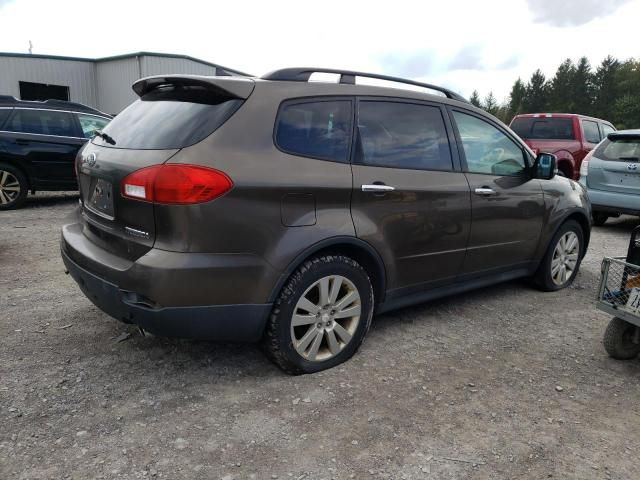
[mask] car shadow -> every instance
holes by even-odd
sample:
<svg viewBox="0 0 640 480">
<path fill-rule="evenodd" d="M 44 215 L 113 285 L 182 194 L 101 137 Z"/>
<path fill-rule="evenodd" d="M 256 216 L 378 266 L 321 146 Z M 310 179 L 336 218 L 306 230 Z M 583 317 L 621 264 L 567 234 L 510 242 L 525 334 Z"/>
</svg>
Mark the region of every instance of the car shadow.
<svg viewBox="0 0 640 480">
<path fill-rule="evenodd" d="M 612 218 L 608 219 L 606 223 L 602 226 L 595 226 L 592 228 L 596 230 L 623 231 L 629 231 L 629 232 L 639 225 L 640 225 L 640 218 L 633 216 L 624 215 L 618 218 Z"/>
<path fill-rule="evenodd" d="M 79 192 L 45 192 L 28 196 L 22 209 L 47 207 L 60 205 L 77 203 L 79 196 Z"/>
</svg>

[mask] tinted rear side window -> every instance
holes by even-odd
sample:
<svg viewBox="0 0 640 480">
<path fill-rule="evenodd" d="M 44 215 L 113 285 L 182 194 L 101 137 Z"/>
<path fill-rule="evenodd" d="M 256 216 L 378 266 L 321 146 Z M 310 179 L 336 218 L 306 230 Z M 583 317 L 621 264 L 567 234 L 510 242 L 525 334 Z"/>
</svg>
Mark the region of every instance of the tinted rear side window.
<svg viewBox="0 0 640 480">
<path fill-rule="evenodd" d="M 599 143 L 601 139 L 599 130 L 597 122 L 583 120 L 582 122 L 585 140 L 590 143 Z"/>
<path fill-rule="evenodd" d="M 615 139 L 617 140 L 606 140 L 595 150 L 594 155 L 596 158 L 613 161 L 629 161 L 636 162 L 640 161 L 640 135 L 636 136 L 638 137 Z"/>
<path fill-rule="evenodd" d="M 288 153 L 321 159 L 344 162 L 348 162 L 352 124 L 352 102 L 347 100 L 300 102 L 285 103 L 281 109 L 278 119 L 276 130 L 276 144 L 282 150 Z"/>
<path fill-rule="evenodd" d="M 175 149 L 187 147 L 201 141 L 212 133 L 234 114 L 242 104 L 242 100 L 230 98 L 204 87 L 194 86 L 168 86 L 151 92 L 143 96 L 110 121 L 103 131 L 116 143 L 108 143 L 103 137 L 95 137 L 93 142 L 102 146 L 129 149 Z"/>
<path fill-rule="evenodd" d="M 0 128 L 1 130 L 5 122 L 9 116 L 12 110 L 10 109 L 0 109 Z"/>
<path fill-rule="evenodd" d="M 612 133 L 616 131 L 614 128 L 609 125 L 605 124 L 601 124 L 602 134 L 603 132 L 603 138 L 607 136 L 610 133 Z"/>
<path fill-rule="evenodd" d="M 444 122 L 441 111 L 438 107 L 406 103 L 374 101 L 363 101 L 359 103 L 358 124 L 359 135 L 358 154 L 358 162 L 366 165 L 395 168 L 433 170 L 452 170 L 452 159 Z"/>
<path fill-rule="evenodd" d="M 7 131 L 19 133 L 27 133 L 54 136 L 59 136 L 74 137 L 78 136 L 71 113 L 47 110 L 23 109 L 15 109 L 14 113 L 8 121 L 4 128 Z"/>
<path fill-rule="evenodd" d="M 575 139 L 575 134 L 573 126 L 573 120 L 569 118 L 537 117 L 522 117 L 514 119 L 511 125 L 511 129 L 519 136 L 524 139 L 528 139 L 573 140 Z"/>
</svg>

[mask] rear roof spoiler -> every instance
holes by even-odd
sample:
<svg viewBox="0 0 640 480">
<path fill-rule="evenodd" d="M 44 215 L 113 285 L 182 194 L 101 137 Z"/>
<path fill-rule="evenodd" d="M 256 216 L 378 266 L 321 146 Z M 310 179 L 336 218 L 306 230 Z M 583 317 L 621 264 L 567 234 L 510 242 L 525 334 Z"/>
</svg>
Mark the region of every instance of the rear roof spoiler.
<svg viewBox="0 0 640 480">
<path fill-rule="evenodd" d="M 162 75 L 143 78 L 135 82 L 131 87 L 137 95 L 141 97 L 146 94 L 163 85 L 200 86 L 223 92 L 232 97 L 240 99 L 245 99 L 249 97 L 255 86 L 254 82 L 251 78 L 230 76 L 215 77 L 192 75 Z"/>
<path fill-rule="evenodd" d="M 621 131 L 613 132 L 607 135 L 607 138 L 611 141 L 630 139 L 640 139 L 640 130 L 629 130 L 627 131 Z"/>
</svg>

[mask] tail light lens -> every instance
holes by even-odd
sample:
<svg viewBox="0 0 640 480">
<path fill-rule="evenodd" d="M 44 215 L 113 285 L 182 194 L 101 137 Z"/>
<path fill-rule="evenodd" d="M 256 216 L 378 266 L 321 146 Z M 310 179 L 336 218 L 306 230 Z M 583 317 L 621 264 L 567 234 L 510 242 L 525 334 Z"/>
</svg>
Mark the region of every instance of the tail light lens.
<svg viewBox="0 0 640 480">
<path fill-rule="evenodd" d="M 140 169 L 130 174 L 121 181 L 121 194 L 127 198 L 163 204 L 178 204 L 182 205 L 202 203 L 212 200 L 228 192 L 233 186 L 231 179 L 223 172 L 210 168 L 192 165 L 174 164 L 162 164 Z"/>
<path fill-rule="evenodd" d="M 579 172 L 581 177 L 586 177 L 588 174 L 588 168 L 589 162 L 593 155 L 594 150 L 591 150 L 584 158 L 582 161 Z"/>
</svg>

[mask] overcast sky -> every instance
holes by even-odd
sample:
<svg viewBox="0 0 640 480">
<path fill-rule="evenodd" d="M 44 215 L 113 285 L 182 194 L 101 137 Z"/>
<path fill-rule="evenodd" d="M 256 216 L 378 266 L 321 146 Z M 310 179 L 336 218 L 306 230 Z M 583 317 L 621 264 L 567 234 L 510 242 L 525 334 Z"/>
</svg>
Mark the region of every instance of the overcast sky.
<svg viewBox="0 0 640 480">
<path fill-rule="evenodd" d="M 70 0 L 0 0 L 0 51 L 26 53 L 31 39 L 34 53 L 90 57 L 100 57 L 140 51 L 182 53 L 258 75 L 284 66 L 321 66 L 369 71 L 418 79 L 447 86 L 467 96 L 476 88 L 484 95 L 492 89 L 500 101 L 506 97 L 514 80 L 519 76 L 526 80 L 537 67 L 551 75 L 564 58 L 586 55 L 596 65 L 609 53 L 619 58 L 640 57 L 639 36 L 640 0 L 532 0 L 358 1 L 340 0 L 306 1 L 249 0 L 229 2 L 181 0 L 172 2 L 131 0 L 80 1 Z"/>
</svg>

